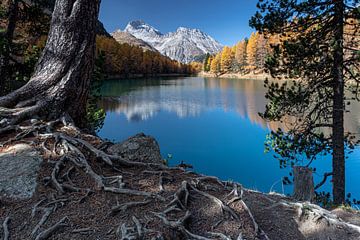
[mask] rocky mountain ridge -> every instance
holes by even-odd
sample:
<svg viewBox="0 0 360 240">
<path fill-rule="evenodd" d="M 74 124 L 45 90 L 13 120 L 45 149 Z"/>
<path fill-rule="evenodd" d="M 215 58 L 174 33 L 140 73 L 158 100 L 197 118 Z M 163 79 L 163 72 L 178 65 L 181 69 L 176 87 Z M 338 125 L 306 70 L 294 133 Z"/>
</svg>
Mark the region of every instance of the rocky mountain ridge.
<svg viewBox="0 0 360 240">
<path fill-rule="evenodd" d="M 191 62 L 197 59 L 201 56 L 207 53 L 214 54 L 220 51 L 223 46 L 213 38 L 207 34 L 198 29 L 192 29 L 183 27 L 179 27 L 175 32 L 164 34 L 155 28 L 141 20 L 130 22 L 126 27 L 124 32 L 128 33 L 139 39 L 140 39 L 147 43 L 164 55 L 169 57 L 172 59 L 185 63 Z"/>
<path fill-rule="evenodd" d="M 146 51 L 151 51 L 158 52 L 156 49 L 146 42 L 133 36 L 132 34 L 126 32 L 120 31 L 122 30 L 118 30 L 112 33 L 111 34 L 111 35 L 118 43 L 123 44 L 128 44 L 132 46 L 135 46 L 143 48 Z"/>
</svg>

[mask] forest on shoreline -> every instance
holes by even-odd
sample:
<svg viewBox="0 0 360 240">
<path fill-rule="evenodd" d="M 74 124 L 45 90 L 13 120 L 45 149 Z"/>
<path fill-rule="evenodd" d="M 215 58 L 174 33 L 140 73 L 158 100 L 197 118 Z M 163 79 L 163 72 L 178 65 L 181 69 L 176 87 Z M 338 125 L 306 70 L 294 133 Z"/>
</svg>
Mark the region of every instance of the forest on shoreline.
<svg viewBox="0 0 360 240">
<path fill-rule="evenodd" d="M 256 74 L 264 73 L 265 69 L 265 64 L 267 56 L 271 53 L 271 46 L 274 44 L 279 43 L 279 37 L 275 36 L 267 38 L 262 34 L 258 32 L 255 32 L 251 34 L 250 38 L 246 38 L 240 41 L 235 45 L 231 47 L 225 46 L 222 51 L 215 55 L 207 54 L 204 60 L 203 65 L 203 71 L 207 73 L 211 73 L 217 75 L 232 73 L 238 73 L 243 75 L 251 73 L 258 73 Z"/>
</svg>

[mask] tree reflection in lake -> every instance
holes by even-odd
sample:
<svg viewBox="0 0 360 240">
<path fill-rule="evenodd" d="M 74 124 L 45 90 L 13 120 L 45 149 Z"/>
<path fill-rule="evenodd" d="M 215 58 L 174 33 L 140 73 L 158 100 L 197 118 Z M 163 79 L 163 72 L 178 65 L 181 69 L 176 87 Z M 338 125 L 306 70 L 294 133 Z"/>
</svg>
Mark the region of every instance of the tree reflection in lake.
<svg viewBox="0 0 360 240">
<path fill-rule="evenodd" d="M 263 154 L 265 137 L 270 130 L 285 129 L 287 125 L 277 122 L 266 123 L 257 113 L 264 111 L 266 101 L 264 83 L 259 80 L 250 80 L 203 78 L 193 78 L 138 80 L 117 80 L 105 82 L 102 90 L 103 98 L 100 102 L 101 107 L 105 109 L 108 115 L 104 127 L 100 132 L 100 136 L 120 141 L 138 132 L 145 132 L 154 136 L 159 140 L 163 154 L 172 153 L 177 161 L 184 160 L 194 165 L 197 171 L 218 176 L 224 179 L 232 179 L 242 182 L 247 186 L 268 192 L 272 184 L 288 174 L 289 170 L 280 170 L 278 162 L 269 154 Z M 359 153 L 358 149 L 350 157 L 347 163 L 348 177 L 348 192 L 360 192 L 360 188 L 356 184 L 354 179 L 360 180 L 357 173 L 360 168 Z M 350 113 L 346 115 L 346 129 L 352 132 L 359 132 L 360 126 L 360 104 L 351 104 Z M 314 165 L 323 172 L 328 171 L 332 164 L 326 156 L 321 159 Z M 282 192 L 281 185 L 278 184 L 275 189 Z"/>
</svg>

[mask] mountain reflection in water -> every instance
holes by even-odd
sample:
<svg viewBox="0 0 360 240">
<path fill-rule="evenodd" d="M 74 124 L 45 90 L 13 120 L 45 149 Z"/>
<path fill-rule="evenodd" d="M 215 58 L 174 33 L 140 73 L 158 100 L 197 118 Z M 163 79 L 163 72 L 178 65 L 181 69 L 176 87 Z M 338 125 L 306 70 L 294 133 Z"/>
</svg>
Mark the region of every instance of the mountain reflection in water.
<svg viewBox="0 0 360 240">
<path fill-rule="evenodd" d="M 114 87 L 113 81 L 104 84 L 103 91 L 103 97 L 100 101 L 100 106 L 106 111 L 114 112 L 125 115 L 128 121 L 145 121 L 156 116 L 159 112 L 164 111 L 174 113 L 180 118 L 195 117 L 206 111 L 220 108 L 226 111 L 232 111 L 236 112 L 243 118 L 245 118 L 258 125 L 268 129 L 275 130 L 279 128 L 286 129 L 285 123 L 276 122 L 266 122 L 257 114 L 264 111 L 266 105 L 264 82 L 260 80 L 249 80 L 206 78 L 186 78 L 188 79 L 168 80 L 118 80 L 123 85 L 118 88 Z M 350 113 L 345 115 L 345 120 L 346 130 L 355 133 L 359 133 L 360 123 L 360 103 L 354 103 L 350 105 Z M 139 84 L 133 84 L 134 81 Z"/>
<path fill-rule="evenodd" d="M 107 81 L 103 84 L 102 91 L 103 98 L 98 102 L 107 113 L 104 126 L 98 134 L 102 137 L 117 141 L 121 141 L 139 132 L 143 132 L 154 136 L 159 142 L 164 157 L 170 152 L 174 157 L 169 164 L 175 165 L 183 160 L 187 163 L 192 164 L 196 171 L 205 174 L 214 175 L 226 180 L 231 179 L 241 182 L 247 187 L 253 188 L 263 191 L 269 191 L 273 184 L 277 183 L 274 189 L 282 193 L 281 178 L 289 174 L 290 169 L 280 170 L 278 161 L 270 154 L 264 154 L 264 143 L 266 135 L 272 130 L 286 129 L 286 125 L 276 122 L 266 122 L 257 114 L 264 111 L 266 104 L 264 82 L 260 80 L 247 80 L 206 78 L 194 77 L 192 78 L 136 80 L 119 80 Z M 356 149 L 354 153 L 350 155 L 346 162 L 347 174 L 347 192 L 352 192 L 354 197 L 360 191 L 360 187 L 357 183 L 360 179 L 359 173 L 360 167 L 360 150 Z M 350 113 L 345 115 L 346 130 L 358 134 L 360 127 L 360 103 L 355 103 L 350 106 Z M 331 171 L 331 156 L 319 156 L 319 161 L 313 162 L 319 173 L 314 177 L 317 182 L 321 179 L 322 173 Z M 330 183 L 322 190 L 328 191 L 332 188 Z M 285 187 L 286 192 L 291 192 L 291 187 Z"/>
</svg>

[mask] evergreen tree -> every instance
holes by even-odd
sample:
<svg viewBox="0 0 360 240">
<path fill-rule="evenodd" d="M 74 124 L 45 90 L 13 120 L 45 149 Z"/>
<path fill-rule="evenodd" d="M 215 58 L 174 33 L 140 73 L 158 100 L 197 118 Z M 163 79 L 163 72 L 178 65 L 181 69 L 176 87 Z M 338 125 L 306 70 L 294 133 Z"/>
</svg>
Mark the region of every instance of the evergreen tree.
<svg viewBox="0 0 360 240">
<path fill-rule="evenodd" d="M 210 66 L 209 62 L 210 58 L 211 55 L 208 53 L 207 53 L 203 62 L 203 70 L 204 72 L 208 72 L 210 70 Z"/>
<path fill-rule="evenodd" d="M 249 23 L 264 34 L 281 34 L 281 43 L 273 46 L 272 55 L 268 60 L 266 64 L 271 73 L 275 77 L 287 76 L 293 78 L 300 79 L 290 84 L 266 83 L 268 90 L 266 97 L 270 100 L 265 112 L 262 116 L 267 120 L 286 121 L 289 129 L 286 133 L 280 130 L 271 134 L 271 145 L 280 156 L 282 165 L 299 163 L 295 161 L 301 154 L 307 156 L 310 165 L 316 154 L 321 153 L 332 153 L 333 172 L 324 176 L 332 175 L 333 189 L 333 199 L 335 204 L 345 203 L 345 145 L 353 146 L 352 137 L 344 132 L 344 115 L 346 111 L 345 100 L 352 100 L 345 97 L 344 93 L 346 84 L 350 82 L 360 83 L 359 74 L 359 42 L 357 36 L 359 36 L 359 12 L 357 8 L 358 0 L 308 0 L 304 1 L 284 0 L 259 0 L 258 6 L 259 10 Z M 357 98 L 359 88 L 355 88 L 353 97 Z M 325 134 L 325 129 L 329 129 L 332 134 Z M 348 28 L 352 28 L 352 31 L 343 32 Z"/>
<path fill-rule="evenodd" d="M 256 35 L 256 61 L 255 65 L 257 70 L 264 70 L 265 64 L 265 60 L 268 53 L 267 50 L 267 41 L 264 36 L 264 35 L 257 32 Z"/>
</svg>

